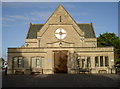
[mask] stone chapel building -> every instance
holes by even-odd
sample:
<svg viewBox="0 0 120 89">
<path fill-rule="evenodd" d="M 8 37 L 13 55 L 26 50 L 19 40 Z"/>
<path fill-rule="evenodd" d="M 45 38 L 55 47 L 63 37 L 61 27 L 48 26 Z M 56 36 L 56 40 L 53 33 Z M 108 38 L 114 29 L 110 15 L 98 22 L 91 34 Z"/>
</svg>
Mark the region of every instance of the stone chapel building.
<svg viewBox="0 0 120 89">
<path fill-rule="evenodd" d="M 97 40 L 92 23 L 78 23 L 74 21 L 74 20 L 61 4 L 58 7 L 45 23 L 46 24 L 34 24 L 30 23 L 30 25 L 26 38 L 26 45 L 22 47 L 14 48 L 8 48 L 8 65 L 7 74 L 14 74 L 18 73 L 29 74 L 35 73 L 44 74 L 67 73 L 80 73 L 84 72 L 95 73 L 111 73 L 111 68 L 113 67 L 114 63 L 114 48 L 112 47 L 97 47 Z"/>
</svg>

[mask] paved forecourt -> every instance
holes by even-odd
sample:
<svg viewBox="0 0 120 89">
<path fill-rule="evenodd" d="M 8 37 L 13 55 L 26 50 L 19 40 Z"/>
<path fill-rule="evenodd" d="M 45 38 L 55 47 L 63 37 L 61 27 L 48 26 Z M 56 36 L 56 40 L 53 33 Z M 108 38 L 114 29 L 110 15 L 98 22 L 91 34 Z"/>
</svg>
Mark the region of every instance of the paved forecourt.
<svg viewBox="0 0 120 89">
<path fill-rule="evenodd" d="M 37 75 L 6 75 L 6 77 L 3 73 L 2 86 L 3 87 L 118 87 L 118 75 L 114 74 L 51 74 L 47 75 L 49 74 Z"/>
</svg>

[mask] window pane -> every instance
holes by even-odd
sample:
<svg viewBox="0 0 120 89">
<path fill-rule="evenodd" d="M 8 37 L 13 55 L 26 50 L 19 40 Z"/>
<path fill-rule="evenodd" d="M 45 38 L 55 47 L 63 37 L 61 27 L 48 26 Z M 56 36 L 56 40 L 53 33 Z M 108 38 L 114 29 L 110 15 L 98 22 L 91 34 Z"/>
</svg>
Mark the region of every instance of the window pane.
<svg viewBox="0 0 120 89">
<path fill-rule="evenodd" d="M 19 68 L 23 67 L 23 62 L 22 64 L 23 60 L 22 57 L 19 57 L 18 62 L 18 67 L 21 67 Z"/>
<path fill-rule="evenodd" d="M 37 57 L 36 60 L 36 67 L 40 67 L 40 57 Z"/>
<path fill-rule="evenodd" d="M 102 68 L 103 64 L 103 56 L 100 56 L 100 65 Z"/>
<path fill-rule="evenodd" d="M 91 66 L 90 57 L 87 57 L 87 67 L 90 67 Z"/>
<path fill-rule="evenodd" d="M 105 66 L 109 66 L 109 61 L 108 56 L 105 56 Z"/>
<path fill-rule="evenodd" d="M 85 57 L 81 57 L 82 64 L 82 68 L 83 68 L 85 64 L 84 65 L 85 59 Z"/>
<path fill-rule="evenodd" d="M 13 68 L 16 68 L 17 66 L 17 57 L 14 57 L 13 60 Z"/>
<path fill-rule="evenodd" d="M 35 66 L 35 58 L 31 58 L 31 67 L 34 68 Z"/>
<path fill-rule="evenodd" d="M 96 56 L 95 59 L 95 67 L 98 67 L 99 65 L 98 56 Z"/>
</svg>

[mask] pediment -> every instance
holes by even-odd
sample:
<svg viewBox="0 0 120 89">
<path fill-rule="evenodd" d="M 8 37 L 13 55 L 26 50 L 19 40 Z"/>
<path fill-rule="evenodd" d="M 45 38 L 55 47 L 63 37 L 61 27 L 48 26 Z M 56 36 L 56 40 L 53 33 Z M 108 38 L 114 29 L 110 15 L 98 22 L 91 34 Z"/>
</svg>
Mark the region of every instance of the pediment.
<svg viewBox="0 0 120 89">
<path fill-rule="evenodd" d="M 79 33 L 80 36 L 84 36 L 84 32 L 82 31 L 74 20 L 70 15 L 65 9 L 62 5 L 59 5 L 58 7 L 49 18 L 46 22 L 45 24 L 37 34 L 37 36 L 38 36 L 42 37 L 46 31 L 46 30 L 50 30 L 48 29 L 49 27 L 49 25 L 72 25 L 76 31 L 78 35 Z"/>
</svg>

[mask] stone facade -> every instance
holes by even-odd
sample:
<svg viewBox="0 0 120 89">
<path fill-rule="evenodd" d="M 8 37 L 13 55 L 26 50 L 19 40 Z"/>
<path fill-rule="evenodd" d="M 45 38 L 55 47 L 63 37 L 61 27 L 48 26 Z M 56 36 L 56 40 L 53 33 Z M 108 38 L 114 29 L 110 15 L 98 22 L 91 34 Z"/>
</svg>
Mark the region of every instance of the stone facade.
<svg viewBox="0 0 120 89">
<path fill-rule="evenodd" d="M 57 9 L 54 12 L 49 18 L 45 24 L 34 24 L 30 23 L 30 25 L 26 39 L 26 45 L 25 47 L 15 48 L 8 48 L 8 67 L 7 74 L 12 74 L 21 73 L 28 74 L 35 73 L 44 74 L 65 73 L 80 73 L 84 71 L 84 72 L 95 73 L 115 73 L 114 69 L 113 71 L 112 69 L 114 64 L 114 48 L 112 47 L 97 47 L 97 40 L 92 23 L 80 24 L 75 22 L 73 19 L 65 9 L 62 5 L 59 5 Z"/>
</svg>

